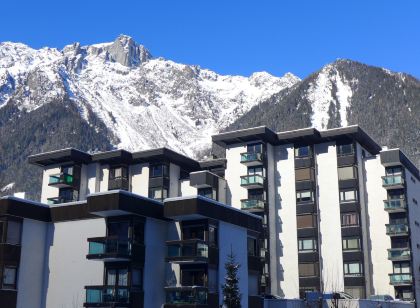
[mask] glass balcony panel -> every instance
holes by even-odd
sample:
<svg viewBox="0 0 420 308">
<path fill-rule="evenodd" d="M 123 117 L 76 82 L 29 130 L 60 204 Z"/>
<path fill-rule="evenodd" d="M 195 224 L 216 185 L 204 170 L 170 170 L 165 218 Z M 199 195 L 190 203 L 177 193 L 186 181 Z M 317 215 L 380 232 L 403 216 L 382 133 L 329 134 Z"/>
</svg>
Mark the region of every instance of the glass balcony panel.
<svg viewBox="0 0 420 308">
<path fill-rule="evenodd" d="M 404 284 L 402 283 L 411 284 L 412 282 L 412 274 L 390 274 L 390 283 L 393 284 Z"/>
<path fill-rule="evenodd" d="M 263 177 L 260 175 L 247 175 L 241 177 L 241 185 L 248 185 L 259 184 L 263 185 L 264 181 Z"/>
<path fill-rule="evenodd" d="M 89 254 L 122 254 L 129 255 L 131 252 L 131 245 L 129 241 L 127 240 L 120 240 L 116 239 L 102 238 L 103 239 L 93 240 L 89 241 Z"/>
<path fill-rule="evenodd" d="M 251 199 L 247 199 L 245 200 L 241 200 L 241 208 L 244 209 L 264 209 L 264 201 L 262 200 Z"/>
<path fill-rule="evenodd" d="M 387 186 L 400 185 L 404 183 L 403 177 L 400 175 L 393 175 L 391 176 L 383 176 L 382 178 L 383 186 Z"/>
<path fill-rule="evenodd" d="M 384 204 L 385 210 L 392 210 L 405 209 L 406 207 L 405 200 L 403 199 L 392 199 L 390 200 L 384 200 Z"/>
<path fill-rule="evenodd" d="M 92 304 L 111 303 L 129 303 L 129 289 L 126 287 L 116 287 L 100 286 L 95 287 L 88 287 L 86 290 L 86 303 Z"/>
<path fill-rule="evenodd" d="M 396 248 L 392 249 L 388 249 L 388 259 L 393 260 L 409 260 L 411 257 L 411 250 L 408 248 Z"/>
<path fill-rule="evenodd" d="M 65 173 L 60 173 L 58 174 L 50 175 L 49 180 L 49 184 L 53 184 L 51 185 L 57 184 L 61 184 L 72 185 L 73 183 L 73 176 L 69 174 Z"/>
<path fill-rule="evenodd" d="M 176 243 L 167 243 L 167 257 L 171 258 L 182 257 L 201 257 L 208 258 L 208 244 L 201 241 L 188 240 L 184 241 L 180 241 Z"/>
<path fill-rule="evenodd" d="M 386 233 L 389 235 L 395 235 L 404 234 L 408 234 L 409 230 L 409 228 L 407 224 L 390 224 L 386 225 Z"/>
<path fill-rule="evenodd" d="M 171 288 L 166 291 L 166 304 L 174 304 L 178 305 L 187 304 L 197 304 L 206 305 L 207 303 L 208 292 L 206 288 L 186 287 L 181 287 L 177 288 Z"/>
<path fill-rule="evenodd" d="M 262 161 L 262 153 L 256 153 L 249 152 L 245 153 L 241 153 L 241 163 L 244 163 L 254 161 Z"/>
<path fill-rule="evenodd" d="M 89 254 L 104 254 L 105 252 L 105 244 L 103 243 L 93 242 L 89 242 Z"/>
<path fill-rule="evenodd" d="M 181 246 L 179 245 L 168 245 L 167 248 L 167 256 L 170 257 L 178 257 L 182 255 L 181 252 Z"/>
</svg>

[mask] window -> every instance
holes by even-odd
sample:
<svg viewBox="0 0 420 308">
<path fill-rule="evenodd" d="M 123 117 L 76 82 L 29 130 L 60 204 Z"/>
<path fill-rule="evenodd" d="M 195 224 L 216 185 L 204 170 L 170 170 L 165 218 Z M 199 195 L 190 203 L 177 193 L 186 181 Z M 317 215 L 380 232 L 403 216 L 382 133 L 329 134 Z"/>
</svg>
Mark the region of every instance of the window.
<svg viewBox="0 0 420 308">
<path fill-rule="evenodd" d="M 391 176 L 400 175 L 402 174 L 402 168 L 398 166 L 394 166 L 396 167 L 387 167 L 385 171 L 387 176 Z"/>
<path fill-rule="evenodd" d="M 352 166 L 347 166 L 349 167 L 339 167 L 338 170 L 338 179 L 340 180 L 355 179 L 356 177 L 356 168 Z"/>
<path fill-rule="evenodd" d="M 313 169 L 309 168 L 304 168 L 302 169 L 297 169 L 295 172 L 295 180 L 298 181 L 304 181 L 313 180 L 314 176 L 313 175 Z"/>
<path fill-rule="evenodd" d="M 204 235 L 205 231 L 204 233 L 205 227 L 202 225 L 199 225 L 195 226 L 189 226 L 183 227 L 182 232 L 182 239 L 185 240 L 194 239 L 198 239 L 205 240 Z"/>
<path fill-rule="evenodd" d="M 355 299 L 363 299 L 366 297 L 365 294 L 365 289 L 364 287 L 350 286 L 352 287 L 347 286 L 344 288 L 344 292 L 350 295 Z"/>
<path fill-rule="evenodd" d="M 409 262 L 402 262 L 398 263 L 394 262 L 393 265 L 393 273 L 396 274 L 406 274 L 411 273 L 411 269 L 410 264 Z"/>
<path fill-rule="evenodd" d="M 353 145 L 351 142 L 350 144 L 346 144 L 340 145 L 337 146 L 337 156 L 341 156 L 350 155 L 354 153 L 353 149 Z"/>
<path fill-rule="evenodd" d="M 150 177 L 168 177 L 169 172 L 168 167 L 166 164 L 161 164 L 157 165 L 151 165 L 150 168 Z"/>
<path fill-rule="evenodd" d="M 18 245 L 21 243 L 21 232 L 22 224 L 20 221 L 9 218 L 3 217 L 5 218 L 0 218 L 0 243 L 5 243 L 9 244 Z"/>
<path fill-rule="evenodd" d="M 7 289 L 16 289 L 17 272 L 17 268 L 12 266 L 6 266 L 3 268 L 2 287 L 2 288 Z"/>
<path fill-rule="evenodd" d="M 295 157 L 299 158 L 304 157 L 309 157 L 311 155 L 311 151 L 310 146 L 302 146 L 304 147 L 299 147 L 295 148 Z"/>
<path fill-rule="evenodd" d="M 128 284 L 128 269 L 126 268 L 115 268 L 117 269 L 111 268 L 113 269 L 107 269 L 106 272 L 106 282 L 108 286 L 127 286 Z"/>
<path fill-rule="evenodd" d="M 403 189 L 391 189 L 393 190 L 388 190 L 388 199 L 391 200 L 400 199 L 404 199 L 405 197 L 405 193 Z"/>
<path fill-rule="evenodd" d="M 352 262 L 348 263 L 344 263 L 344 275 L 347 276 L 362 276 L 363 274 L 363 264 L 359 262 Z"/>
<path fill-rule="evenodd" d="M 296 201 L 299 202 L 309 202 L 313 201 L 313 192 L 311 191 L 298 191 L 300 192 L 296 192 Z"/>
<path fill-rule="evenodd" d="M 198 195 L 206 197 L 212 199 L 216 200 L 217 199 L 217 195 L 216 190 L 211 187 L 207 187 L 209 188 L 199 188 L 197 191 Z"/>
<path fill-rule="evenodd" d="M 298 215 L 297 218 L 297 227 L 298 229 L 307 228 L 313 228 L 317 226 L 316 221 L 316 216 L 311 214 L 307 214 L 309 215 Z"/>
<path fill-rule="evenodd" d="M 264 190 L 262 189 L 251 189 L 249 190 L 248 191 L 248 199 L 253 200 L 264 200 Z"/>
<path fill-rule="evenodd" d="M 127 179 L 128 177 L 128 172 L 127 167 L 119 166 L 120 167 L 116 167 L 110 168 L 109 173 L 109 178 L 110 180 L 121 179 Z"/>
<path fill-rule="evenodd" d="M 318 263 L 299 263 L 298 267 L 299 269 L 299 277 L 309 277 L 318 276 L 319 268 L 319 267 Z"/>
<path fill-rule="evenodd" d="M 344 251 L 355 250 L 360 250 L 361 247 L 360 242 L 360 238 L 356 237 L 350 237 L 348 238 L 343 238 L 342 241 L 342 246 Z"/>
<path fill-rule="evenodd" d="M 168 197 L 168 190 L 165 188 L 160 187 L 156 187 L 154 188 L 150 188 L 149 191 L 149 198 L 155 199 L 158 200 L 162 200 Z"/>
<path fill-rule="evenodd" d="M 129 222 L 127 221 L 121 221 L 117 222 L 108 222 L 107 225 L 107 232 L 108 237 L 120 239 L 118 240 L 127 240 L 129 236 Z"/>
<path fill-rule="evenodd" d="M 298 248 L 299 252 L 313 252 L 317 250 L 317 240 L 313 238 L 308 238 L 304 239 L 298 239 Z"/>
<path fill-rule="evenodd" d="M 142 280 L 142 270 L 138 268 L 133 268 L 131 273 L 131 277 L 132 287 L 138 288 L 142 288 L 143 284 L 142 282 L 143 278 Z"/>
<path fill-rule="evenodd" d="M 359 217 L 358 213 L 344 213 L 342 214 L 341 215 L 341 226 L 358 226 L 359 224 Z"/>
<path fill-rule="evenodd" d="M 247 152 L 250 153 L 262 153 L 262 143 L 256 143 L 254 144 L 248 144 L 247 147 Z"/>
<path fill-rule="evenodd" d="M 261 175 L 262 177 L 263 173 L 263 168 L 261 167 L 248 167 L 248 175 Z"/>
<path fill-rule="evenodd" d="M 247 240 L 248 255 L 251 256 L 258 256 L 257 241 L 255 238 L 248 237 Z"/>
<path fill-rule="evenodd" d="M 346 190 L 344 191 L 340 191 L 340 202 L 353 202 L 357 201 L 358 194 L 357 190 Z"/>
</svg>

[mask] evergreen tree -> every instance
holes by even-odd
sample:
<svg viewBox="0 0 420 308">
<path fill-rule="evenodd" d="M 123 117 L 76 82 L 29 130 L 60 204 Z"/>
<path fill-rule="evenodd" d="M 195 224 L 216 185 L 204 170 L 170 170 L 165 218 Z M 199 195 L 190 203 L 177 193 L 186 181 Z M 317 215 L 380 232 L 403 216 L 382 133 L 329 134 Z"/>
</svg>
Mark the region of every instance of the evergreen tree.
<svg viewBox="0 0 420 308">
<path fill-rule="evenodd" d="M 239 280 L 237 274 L 241 264 L 236 263 L 234 254 L 231 249 L 231 253 L 227 257 L 229 258 L 225 264 L 226 274 L 225 278 L 225 282 L 222 286 L 225 307 L 230 308 L 241 308 L 241 296 L 238 285 Z"/>
</svg>

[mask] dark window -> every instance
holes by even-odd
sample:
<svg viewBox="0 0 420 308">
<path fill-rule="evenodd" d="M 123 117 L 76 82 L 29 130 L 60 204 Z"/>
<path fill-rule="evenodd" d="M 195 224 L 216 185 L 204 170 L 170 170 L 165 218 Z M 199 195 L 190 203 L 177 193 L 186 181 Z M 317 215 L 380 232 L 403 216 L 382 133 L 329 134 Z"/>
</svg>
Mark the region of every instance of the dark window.
<svg viewBox="0 0 420 308">
<path fill-rule="evenodd" d="M 209 238 L 208 240 L 210 245 L 212 245 L 217 246 L 218 238 L 217 228 L 212 226 L 209 226 Z"/>
<path fill-rule="evenodd" d="M 59 192 L 59 196 L 60 202 L 69 202 L 78 200 L 78 191 L 74 190 L 71 188 L 60 188 Z"/>
<path fill-rule="evenodd" d="M 257 243 L 257 239 L 249 237 L 247 239 L 247 243 L 248 255 L 251 256 L 257 256 L 258 254 Z"/>
<path fill-rule="evenodd" d="M 143 285 L 143 276 L 142 269 L 138 268 L 133 268 L 131 273 L 131 277 L 132 287 L 139 288 L 141 289 Z"/>
<path fill-rule="evenodd" d="M 134 242 L 138 244 L 143 244 L 144 242 L 144 223 L 143 221 L 135 220 L 133 222 L 132 233 L 132 237 Z"/>
<path fill-rule="evenodd" d="M 393 190 L 388 190 L 388 199 L 392 200 L 393 199 L 404 199 L 405 197 L 405 193 L 403 189 L 391 189 Z"/>
<path fill-rule="evenodd" d="M 250 153 L 262 153 L 262 144 L 260 143 L 257 143 L 253 144 L 248 144 L 247 147 L 247 152 Z"/>
<path fill-rule="evenodd" d="M 319 267 L 318 263 L 300 263 L 298 264 L 299 272 L 299 277 L 309 277 L 318 276 L 319 271 Z"/>
<path fill-rule="evenodd" d="M 21 243 L 21 239 L 22 225 L 21 221 L 15 220 L 11 218 L 2 217 L 4 218 L 0 218 L 0 243 L 5 243 L 9 244 L 18 245 Z"/>
<path fill-rule="evenodd" d="M 128 286 L 128 269 L 126 268 L 107 268 L 106 273 L 106 285 L 109 286 Z"/>
<path fill-rule="evenodd" d="M 299 191 L 297 192 L 296 193 L 296 201 L 299 202 L 313 202 L 313 192 L 311 191 Z"/>
<path fill-rule="evenodd" d="M 2 288 L 5 289 L 16 289 L 17 275 L 17 268 L 14 266 L 9 266 L 7 265 L 3 267 L 2 278 Z"/>
<path fill-rule="evenodd" d="M 411 273 L 411 269 L 410 262 L 393 262 L 393 273 L 396 274 L 409 274 Z"/>
<path fill-rule="evenodd" d="M 108 237 L 119 238 L 117 239 L 124 240 L 128 240 L 129 234 L 129 222 L 127 221 L 123 221 L 119 222 L 108 222 L 107 226 L 108 232 Z"/>
<path fill-rule="evenodd" d="M 359 217 L 358 213 L 345 213 L 341 214 L 341 225 L 344 226 L 358 226 L 359 224 Z"/>
<path fill-rule="evenodd" d="M 248 167 L 248 175 L 261 175 L 262 177 L 263 173 L 263 168 L 261 167 Z"/>
<path fill-rule="evenodd" d="M 168 197 L 168 190 L 165 188 L 159 187 L 149 188 L 149 198 L 150 198 L 158 200 L 162 200 Z"/>
<path fill-rule="evenodd" d="M 197 191 L 198 195 L 206 197 L 212 199 L 216 200 L 217 198 L 216 194 L 216 190 L 211 187 L 206 187 L 208 188 L 199 188 Z"/>
<path fill-rule="evenodd" d="M 196 269 L 190 268 L 192 269 L 187 269 L 183 268 L 185 269 L 181 269 L 181 277 L 182 285 L 187 286 L 206 286 L 207 281 L 207 277 L 205 269 Z"/>
<path fill-rule="evenodd" d="M 109 172 L 109 178 L 110 180 L 121 179 L 127 179 L 128 177 L 128 171 L 127 167 L 121 166 L 117 167 L 114 167 L 110 168 Z"/>
<path fill-rule="evenodd" d="M 387 167 L 385 171 L 386 171 L 386 175 L 390 176 L 397 175 L 401 175 L 402 173 L 402 167 L 396 166 L 394 167 Z"/>
<path fill-rule="evenodd" d="M 299 158 L 302 157 L 307 157 L 311 156 L 311 150 L 310 146 L 301 146 L 303 147 L 299 147 L 295 148 L 295 157 Z"/>
<path fill-rule="evenodd" d="M 264 190 L 262 189 L 251 189 L 249 190 L 248 191 L 248 199 L 255 200 L 264 200 Z"/>
<path fill-rule="evenodd" d="M 339 145 L 337 147 L 337 155 L 340 156 L 350 155 L 354 153 L 354 147 L 352 143 L 351 144 L 347 144 Z"/>
<path fill-rule="evenodd" d="M 150 177 L 168 177 L 169 174 L 168 165 L 164 164 L 161 164 L 157 165 L 151 165 L 150 168 Z"/>
<path fill-rule="evenodd" d="M 200 226 L 189 226 L 183 227 L 182 237 L 184 239 L 182 240 L 195 239 L 205 240 L 204 233 L 205 235 L 205 227 L 202 225 L 198 225 Z"/>
</svg>

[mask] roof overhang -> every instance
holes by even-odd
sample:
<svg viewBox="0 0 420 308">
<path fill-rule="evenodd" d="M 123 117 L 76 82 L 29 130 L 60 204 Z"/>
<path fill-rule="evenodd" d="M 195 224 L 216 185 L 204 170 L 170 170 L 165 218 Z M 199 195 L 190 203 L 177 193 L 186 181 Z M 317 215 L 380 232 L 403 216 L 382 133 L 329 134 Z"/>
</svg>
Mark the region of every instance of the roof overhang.
<svg viewBox="0 0 420 308">
<path fill-rule="evenodd" d="M 85 152 L 72 148 L 66 148 L 68 149 L 63 149 L 55 151 L 48 152 L 32 155 L 28 157 L 28 163 L 44 167 L 49 165 L 69 163 L 78 164 L 87 163 L 91 162 L 91 155 Z"/>
</svg>

